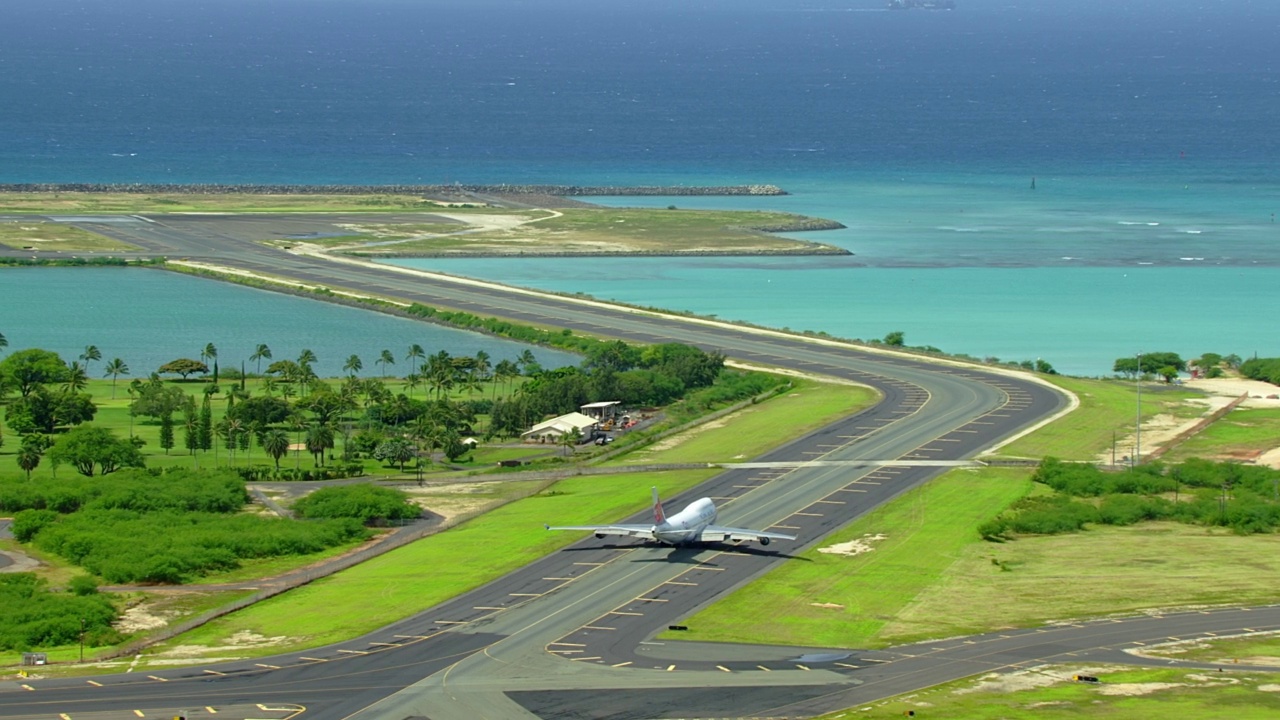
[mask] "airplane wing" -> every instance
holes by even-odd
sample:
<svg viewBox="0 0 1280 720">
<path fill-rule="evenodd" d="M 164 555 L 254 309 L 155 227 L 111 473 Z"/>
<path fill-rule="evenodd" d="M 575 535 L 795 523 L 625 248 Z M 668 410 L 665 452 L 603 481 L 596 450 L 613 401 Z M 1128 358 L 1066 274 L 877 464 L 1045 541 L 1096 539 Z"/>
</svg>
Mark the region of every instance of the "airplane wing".
<svg viewBox="0 0 1280 720">
<path fill-rule="evenodd" d="M 585 531 L 591 532 L 599 536 L 622 536 L 642 538 L 656 540 L 652 525 L 614 525 L 592 526 L 555 526 L 543 525 L 548 530 Z"/>
<path fill-rule="evenodd" d="M 766 546 L 771 540 L 795 540 L 796 536 L 773 532 L 711 525 L 705 528 L 698 539 L 704 542 L 724 542 L 728 541 L 737 542 L 755 540 Z"/>
</svg>

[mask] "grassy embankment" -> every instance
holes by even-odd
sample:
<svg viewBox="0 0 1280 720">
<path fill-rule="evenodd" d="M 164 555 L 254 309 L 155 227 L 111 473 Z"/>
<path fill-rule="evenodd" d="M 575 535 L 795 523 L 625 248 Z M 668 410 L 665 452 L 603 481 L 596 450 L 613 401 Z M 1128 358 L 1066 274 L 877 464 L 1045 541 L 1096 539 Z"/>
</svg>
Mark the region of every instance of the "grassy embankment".
<svg viewBox="0 0 1280 720">
<path fill-rule="evenodd" d="M 1033 718 L 1037 720 L 1164 718 L 1183 720 L 1269 720 L 1280 712 L 1280 688 L 1274 675 L 1258 672 L 1207 673 L 1203 671 L 1114 667 L 1088 668 L 1057 666 L 1006 677 L 962 680 L 902 696 L 821 716 L 820 720 L 901 717 L 913 710 L 917 717 L 974 720 L 1004 720 L 1010 718 Z M 1097 684 L 1071 682 L 1071 676 L 1086 669 L 1103 681 Z"/>
</svg>

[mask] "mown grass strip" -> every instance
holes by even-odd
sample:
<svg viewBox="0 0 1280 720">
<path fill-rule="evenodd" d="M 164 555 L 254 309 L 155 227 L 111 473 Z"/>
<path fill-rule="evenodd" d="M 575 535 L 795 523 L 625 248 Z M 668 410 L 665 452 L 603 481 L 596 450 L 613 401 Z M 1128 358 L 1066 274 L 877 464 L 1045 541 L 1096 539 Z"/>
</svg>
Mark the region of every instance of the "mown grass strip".
<svg viewBox="0 0 1280 720">
<path fill-rule="evenodd" d="M 762 454 L 786 439 L 798 437 L 873 404 L 877 399 L 876 392 L 866 387 L 830 384 L 797 379 L 790 390 L 761 404 L 750 406 L 726 416 L 660 441 L 649 447 L 628 454 L 609 464 L 634 465 L 651 463 L 724 462 L 744 461 Z"/>
<path fill-rule="evenodd" d="M 941 581 L 966 547 L 982 542 L 973 528 L 1031 490 L 1026 470 L 986 469 L 953 471 L 882 506 L 829 537 L 821 547 L 863 539 L 872 550 L 853 556 L 823 553 L 814 547 L 731 595 L 688 618 L 689 631 L 680 633 L 682 639 L 841 647 L 868 647 L 876 644 L 883 626 L 919 595 Z"/>
</svg>

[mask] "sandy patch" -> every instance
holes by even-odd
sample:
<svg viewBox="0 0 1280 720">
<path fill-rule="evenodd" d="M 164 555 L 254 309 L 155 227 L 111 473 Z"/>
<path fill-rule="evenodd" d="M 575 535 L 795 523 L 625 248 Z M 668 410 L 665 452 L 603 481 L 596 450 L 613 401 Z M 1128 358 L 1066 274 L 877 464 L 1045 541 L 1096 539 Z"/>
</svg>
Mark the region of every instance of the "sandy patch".
<svg viewBox="0 0 1280 720">
<path fill-rule="evenodd" d="M 1149 683 L 1133 683 L 1103 684 L 1096 687 L 1099 694 L 1111 696 L 1141 696 L 1164 690 L 1182 687 L 1186 687 L 1187 683 L 1168 683 L 1153 682 Z"/>
<path fill-rule="evenodd" d="M 866 534 L 861 538 L 817 549 L 820 553 L 854 556 L 873 551 L 872 543 L 885 540 L 887 536 L 883 534 Z"/>
<path fill-rule="evenodd" d="M 962 695 L 982 692 L 1007 693 L 1046 687 L 1061 683 L 1072 681 L 1072 674 L 1085 674 L 1096 675 L 1100 668 L 1083 669 L 1069 672 L 1060 668 L 1051 668 L 1040 666 L 1031 669 L 1009 673 L 989 673 L 981 678 L 972 687 L 956 689 L 953 694 Z"/>
<path fill-rule="evenodd" d="M 1264 684 L 1258 686 L 1257 689 L 1264 692 L 1280 692 L 1280 684 Z"/>
<path fill-rule="evenodd" d="M 1150 417 L 1141 425 L 1141 453 L 1144 458 L 1150 455 L 1154 450 L 1167 444 L 1183 433 L 1191 429 L 1209 415 L 1238 398 L 1238 394 L 1234 396 L 1222 395 L 1215 395 L 1187 400 L 1189 404 L 1201 405 L 1205 408 L 1202 414 L 1196 417 L 1184 419 L 1168 414 L 1160 414 Z M 1116 440 L 1117 462 L 1121 456 L 1129 456 L 1135 449 L 1135 435 L 1131 433 Z M 1111 449 L 1108 448 L 1095 457 L 1095 462 L 1106 465 L 1111 463 Z"/>
<path fill-rule="evenodd" d="M 1275 408 L 1280 407 L 1280 387 L 1265 382 L 1241 378 L 1217 378 L 1213 379 L 1199 379 L 1186 381 L 1183 385 L 1214 395 L 1236 398 L 1246 394 L 1250 397 L 1243 405 L 1247 407 L 1262 407 Z"/>
<path fill-rule="evenodd" d="M 116 629 L 125 634 L 156 629 L 166 626 L 173 619 L 179 615 L 175 612 L 166 612 L 158 609 L 156 603 L 143 602 L 127 609 L 121 616 L 114 625 Z"/>
<path fill-rule="evenodd" d="M 260 634 L 249 631 L 240 631 L 228 638 L 226 644 L 217 646 L 193 645 L 182 645 L 148 656 L 148 662 L 152 663 L 170 661 L 177 659 L 203 659 L 214 653 L 223 653 L 241 651 L 252 648 L 279 646 L 289 640 L 289 636 L 275 636 L 269 638 Z"/>
<path fill-rule="evenodd" d="M 844 609 L 845 606 L 843 605 L 832 603 L 810 603 L 811 606 L 824 609 Z"/>
<path fill-rule="evenodd" d="M 732 416 L 722 418 L 708 422 L 686 431 L 674 435 L 656 443 L 647 448 L 648 451 L 660 451 L 672 449 L 706 431 L 725 427 Z"/>
<path fill-rule="evenodd" d="M 504 502 L 503 498 L 491 494 L 499 483 L 495 481 L 485 482 L 453 483 L 430 485 L 422 488 L 410 487 L 401 487 L 410 497 L 412 502 L 422 508 L 443 517 L 446 523 L 460 516 L 482 511 L 488 507 Z"/>
</svg>

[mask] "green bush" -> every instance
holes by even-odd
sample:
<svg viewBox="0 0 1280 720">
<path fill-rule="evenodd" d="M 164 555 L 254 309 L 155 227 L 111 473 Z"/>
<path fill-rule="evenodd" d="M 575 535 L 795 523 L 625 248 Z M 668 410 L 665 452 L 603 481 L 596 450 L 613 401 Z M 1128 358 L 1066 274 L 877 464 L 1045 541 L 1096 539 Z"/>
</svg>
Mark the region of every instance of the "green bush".
<svg viewBox="0 0 1280 720">
<path fill-rule="evenodd" d="M 298 500 L 292 507 L 301 517 L 312 519 L 321 518 L 352 518 L 368 525 L 378 520 L 416 519 L 422 511 L 411 502 L 405 493 L 395 489 L 365 484 L 322 488 Z"/>
<path fill-rule="evenodd" d="M 10 528 L 13 535 L 19 542 L 28 542 L 42 530 L 57 520 L 59 516 L 57 512 L 50 510 L 25 510 L 16 514 Z"/>
<path fill-rule="evenodd" d="M 0 574 L 0 617 L 0 649 L 19 651 L 77 643 L 79 639 L 83 622 L 86 642 L 91 645 L 111 644 L 120 641 L 120 635 L 111 627 L 118 616 L 118 612 L 108 597 L 101 595 L 76 595 L 48 591 L 44 582 L 31 573 Z"/>
</svg>

